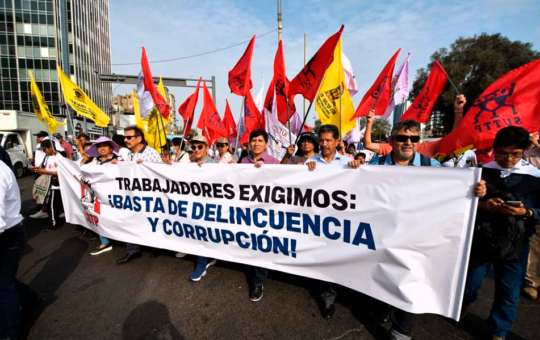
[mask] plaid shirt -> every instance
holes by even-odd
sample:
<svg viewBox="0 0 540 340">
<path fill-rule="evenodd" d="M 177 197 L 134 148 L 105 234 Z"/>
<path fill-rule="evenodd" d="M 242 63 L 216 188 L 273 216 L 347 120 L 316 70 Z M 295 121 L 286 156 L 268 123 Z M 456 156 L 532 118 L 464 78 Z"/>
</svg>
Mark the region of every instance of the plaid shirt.
<svg viewBox="0 0 540 340">
<path fill-rule="evenodd" d="M 128 155 L 128 161 L 136 161 L 140 159 L 141 159 L 145 162 L 158 163 L 163 163 L 161 156 L 157 151 L 151 148 L 146 145 L 144 145 L 142 149 L 138 152 L 134 152 L 130 150 L 129 154 Z"/>
</svg>

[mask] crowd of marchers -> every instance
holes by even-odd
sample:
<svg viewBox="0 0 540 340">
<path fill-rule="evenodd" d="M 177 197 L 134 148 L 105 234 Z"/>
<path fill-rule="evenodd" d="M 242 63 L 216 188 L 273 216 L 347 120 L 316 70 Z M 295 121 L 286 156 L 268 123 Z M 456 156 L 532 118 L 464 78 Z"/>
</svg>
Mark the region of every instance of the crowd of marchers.
<svg viewBox="0 0 540 340">
<path fill-rule="evenodd" d="M 120 162 L 185 163 L 196 163 L 203 168 L 205 163 L 250 164 L 258 168 L 271 164 L 305 166 L 311 171 L 321 167 L 350 168 L 355 169 L 365 166 L 420 166 L 464 168 L 483 165 L 482 179 L 472 190 L 480 198 L 466 280 L 461 319 L 466 317 L 467 310 L 477 298 L 480 286 L 492 266 L 495 274 L 495 295 L 487 323 L 491 339 L 505 339 L 515 321 L 521 292 L 531 299 L 536 299 L 540 279 L 536 270 L 540 254 L 540 184 L 540 147 L 524 128 L 509 126 L 498 131 L 491 148 L 485 150 L 467 151 L 453 158 L 448 157 L 440 162 L 434 158 L 438 154 L 439 140 L 421 143 L 419 123 L 411 120 L 402 121 L 394 125 L 387 143 L 375 143 L 370 139 L 374 118 L 371 111 L 367 118 L 366 132 L 363 143 L 347 145 L 340 139 L 338 127 L 324 124 L 316 135 L 312 132 L 301 133 L 296 144 L 288 147 L 285 156 L 280 160 L 268 154 L 269 137 L 266 131 L 256 130 L 250 133 L 249 142 L 235 150 L 227 138 L 219 138 L 215 144 L 217 151 L 212 151 L 205 137 L 196 135 L 188 141 L 175 137 L 161 154 L 146 144 L 144 131 L 135 126 L 125 127 L 124 134 L 100 138 L 92 144 L 83 132 L 75 140 L 77 147 L 75 151 L 58 135 L 50 140 L 46 132 L 37 133 L 38 147 L 31 161 L 36 178 L 50 175 L 50 186 L 45 200 L 30 217 L 49 221 L 45 231 L 54 231 L 65 223 L 58 173 L 57 154 L 73 159 L 82 167 L 88 164 L 112 166 Z M 0 163 L 0 302 L 0 339 L 14 337 L 17 333 L 21 318 L 39 304 L 40 296 L 29 287 L 15 279 L 18 263 L 25 239 L 19 189 L 7 159 Z M 379 302 L 371 314 L 382 323 L 391 322 L 389 339 L 411 339 L 413 335 L 413 314 Z M 321 315 L 328 320 L 335 314 L 336 291 L 333 283 L 318 281 Z M 264 268 L 252 268 L 249 295 L 251 301 L 259 301 L 263 296 L 263 285 L 269 271 Z M 86 229 L 80 238 L 89 242 L 100 241 L 90 254 L 96 256 L 110 251 L 113 246 L 110 240 Z M 216 259 L 197 256 L 195 269 L 188 279 L 197 282 L 203 278 Z M 135 244 L 126 244 L 127 254 L 116 261 L 118 265 L 127 265 L 142 256 L 141 247 Z M 455 100 L 455 127 L 460 123 L 466 99 L 460 95 Z M 158 256 L 162 250 L 152 249 L 152 257 Z M 176 253 L 177 258 L 186 257 L 185 253 Z"/>
</svg>

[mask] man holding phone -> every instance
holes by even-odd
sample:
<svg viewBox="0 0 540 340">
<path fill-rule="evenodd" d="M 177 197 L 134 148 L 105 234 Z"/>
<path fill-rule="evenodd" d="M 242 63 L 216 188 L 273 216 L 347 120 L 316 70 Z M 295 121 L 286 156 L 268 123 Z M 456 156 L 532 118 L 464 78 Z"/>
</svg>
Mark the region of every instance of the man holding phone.
<svg viewBox="0 0 540 340">
<path fill-rule="evenodd" d="M 510 126 L 500 130 L 497 134 L 493 145 L 495 159 L 484 166 L 482 177 L 486 181 L 487 193 L 478 205 L 478 210 L 464 295 L 462 318 L 466 315 L 468 308 L 478 297 L 478 291 L 491 266 L 494 266 L 495 280 L 495 294 L 489 318 L 487 320 L 491 338 L 495 340 L 505 339 L 511 329 L 516 317 L 522 283 L 525 276 L 527 260 L 529 253 L 529 239 L 540 219 L 540 171 L 521 158 L 529 143 L 529 133 L 521 127 Z"/>
</svg>

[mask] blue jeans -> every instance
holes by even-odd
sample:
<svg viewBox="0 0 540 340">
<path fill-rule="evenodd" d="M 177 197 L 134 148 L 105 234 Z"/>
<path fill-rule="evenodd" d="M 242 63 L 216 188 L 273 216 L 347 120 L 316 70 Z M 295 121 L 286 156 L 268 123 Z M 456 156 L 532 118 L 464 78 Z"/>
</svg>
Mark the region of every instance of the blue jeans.
<svg viewBox="0 0 540 340">
<path fill-rule="evenodd" d="M 472 257 L 469 262 L 468 270 L 463 303 L 467 305 L 478 299 L 478 291 L 492 264 L 493 265 L 495 276 L 495 292 L 494 300 L 487 323 L 491 334 L 498 337 L 506 338 L 511 329 L 513 323 L 515 322 L 521 289 L 527 268 L 529 248 L 528 241 L 524 246 L 519 258 L 514 260 L 502 261 L 488 261 Z"/>
<path fill-rule="evenodd" d="M 26 242 L 26 234 L 23 225 L 19 225 L 11 228 L 0 234 L 0 338 L 7 338 L 15 336 L 19 327 L 20 321 L 20 307 L 25 308 L 36 304 L 38 297 L 36 293 L 26 285 L 16 280 L 16 275 L 20 258 Z"/>
<path fill-rule="evenodd" d="M 100 239 L 101 245 L 105 245 L 105 246 L 109 244 L 110 243 L 108 239 L 106 237 L 100 236 L 99 235 Z"/>
</svg>

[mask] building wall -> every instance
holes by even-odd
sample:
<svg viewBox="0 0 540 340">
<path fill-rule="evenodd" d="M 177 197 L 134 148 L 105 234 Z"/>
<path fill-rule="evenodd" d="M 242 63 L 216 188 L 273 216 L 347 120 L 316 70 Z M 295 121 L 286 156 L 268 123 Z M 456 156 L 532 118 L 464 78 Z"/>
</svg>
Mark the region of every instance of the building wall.
<svg viewBox="0 0 540 340">
<path fill-rule="evenodd" d="M 30 79 L 27 70 L 31 70 L 48 106 L 55 115 L 66 114 L 61 107 L 63 100 L 55 65 L 59 65 L 67 72 L 62 56 L 60 11 L 59 0 L 0 0 L 0 109 L 9 109 L 32 112 L 30 93 Z M 112 91 L 111 84 L 100 84 L 97 73 L 111 73 L 110 35 L 109 20 L 109 0 L 67 0 L 68 16 L 68 30 L 70 57 L 70 73 L 72 78 L 105 113 L 109 113 L 111 107 Z"/>
</svg>

